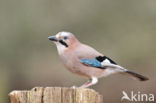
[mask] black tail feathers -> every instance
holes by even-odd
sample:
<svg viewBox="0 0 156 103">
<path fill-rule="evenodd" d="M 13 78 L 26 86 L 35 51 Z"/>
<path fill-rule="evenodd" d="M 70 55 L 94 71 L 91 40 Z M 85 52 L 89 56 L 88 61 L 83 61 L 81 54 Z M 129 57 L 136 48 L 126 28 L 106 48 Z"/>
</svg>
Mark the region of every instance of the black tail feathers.
<svg viewBox="0 0 156 103">
<path fill-rule="evenodd" d="M 150 80 L 146 77 L 141 75 L 131 71 L 127 71 L 125 72 L 136 78 L 137 79 L 141 80 L 139 81 L 143 81 Z"/>
</svg>

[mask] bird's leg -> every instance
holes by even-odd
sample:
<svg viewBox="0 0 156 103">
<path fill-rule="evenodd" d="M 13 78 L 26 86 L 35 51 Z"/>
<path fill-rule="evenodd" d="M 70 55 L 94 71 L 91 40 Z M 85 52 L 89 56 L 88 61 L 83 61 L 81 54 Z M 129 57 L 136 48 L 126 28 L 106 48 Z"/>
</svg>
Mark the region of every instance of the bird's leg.
<svg viewBox="0 0 156 103">
<path fill-rule="evenodd" d="M 96 77 L 92 77 L 92 78 L 81 86 L 79 87 L 82 88 L 86 88 L 95 84 L 99 81 L 98 80 Z"/>
</svg>

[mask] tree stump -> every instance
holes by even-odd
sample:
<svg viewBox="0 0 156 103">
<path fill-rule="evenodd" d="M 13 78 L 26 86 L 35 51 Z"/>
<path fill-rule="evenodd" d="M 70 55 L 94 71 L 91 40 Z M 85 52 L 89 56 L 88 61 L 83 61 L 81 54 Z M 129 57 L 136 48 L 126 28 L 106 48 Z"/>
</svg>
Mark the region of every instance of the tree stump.
<svg viewBox="0 0 156 103">
<path fill-rule="evenodd" d="M 36 87 L 31 90 L 13 91 L 10 93 L 9 94 L 11 102 L 12 103 L 103 103 L 103 98 L 100 94 L 95 91 L 91 89 L 85 88 L 74 88 L 56 87 L 45 87 L 47 88 L 40 87 Z"/>
</svg>

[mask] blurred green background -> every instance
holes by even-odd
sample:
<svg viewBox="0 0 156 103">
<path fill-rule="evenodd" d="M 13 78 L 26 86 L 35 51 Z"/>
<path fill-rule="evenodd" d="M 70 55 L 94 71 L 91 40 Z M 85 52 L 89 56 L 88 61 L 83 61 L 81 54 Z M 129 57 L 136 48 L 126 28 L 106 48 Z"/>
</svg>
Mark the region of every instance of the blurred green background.
<svg viewBox="0 0 156 103">
<path fill-rule="evenodd" d="M 63 31 L 68 31 L 74 33 L 79 40 L 95 48 L 102 53 L 110 57 L 119 64 L 141 74 L 142 74 L 150 78 L 150 80 L 146 82 L 140 82 L 119 74 L 112 75 L 106 78 L 101 78 L 98 84 L 91 87 L 104 96 L 104 103 L 120 103 L 123 89 L 127 93 L 133 90 L 136 94 L 139 90 L 142 93 L 151 93 L 156 94 L 156 55 L 156 0 L 0 0 L 0 103 L 9 103 L 8 93 L 13 90 L 30 89 L 36 86 L 64 86 L 69 87 L 73 85 L 81 86 L 86 80 L 67 71 L 63 66 L 58 56 L 55 45 L 46 38 L 50 35 L 54 35 L 58 32 Z"/>
</svg>

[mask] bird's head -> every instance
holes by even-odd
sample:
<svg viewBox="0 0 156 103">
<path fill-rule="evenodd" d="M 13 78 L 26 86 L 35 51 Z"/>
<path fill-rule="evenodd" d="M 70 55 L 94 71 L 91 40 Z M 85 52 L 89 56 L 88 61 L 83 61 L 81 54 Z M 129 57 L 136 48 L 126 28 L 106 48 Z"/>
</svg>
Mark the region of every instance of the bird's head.
<svg viewBox="0 0 156 103">
<path fill-rule="evenodd" d="M 54 42 L 56 45 L 59 52 L 60 53 L 61 53 L 65 50 L 71 47 L 73 47 L 74 44 L 78 43 L 78 41 L 75 36 L 71 33 L 70 32 L 66 32 L 62 31 L 64 32 L 60 32 L 53 36 L 49 36 L 48 39 Z"/>
</svg>

